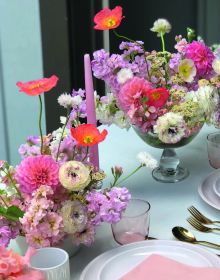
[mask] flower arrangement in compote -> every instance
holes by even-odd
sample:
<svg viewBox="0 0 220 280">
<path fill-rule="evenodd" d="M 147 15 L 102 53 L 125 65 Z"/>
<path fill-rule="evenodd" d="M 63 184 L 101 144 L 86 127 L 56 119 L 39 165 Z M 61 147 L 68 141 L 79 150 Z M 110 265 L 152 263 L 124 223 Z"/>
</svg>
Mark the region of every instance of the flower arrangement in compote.
<svg viewBox="0 0 220 280">
<path fill-rule="evenodd" d="M 10 241 L 18 236 L 24 236 L 29 245 L 36 248 L 59 245 L 68 235 L 76 245 L 81 244 L 90 245 L 94 240 L 97 226 L 104 222 L 113 223 L 119 221 L 122 213 L 126 208 L 131 196 L 127 188 L 117 186 L 122 173 L 122 168 L 115 166 L 112 170 L 114 182 L 109 186 L 103 188 L 99 186 L 105 178 L 105 173 L 89 161 L 89 148 L 103 141 L 108 133 L 105 129 L 101 132 L 93 124 L 81 124 L 80 119 L 86 119 L 86 108 L 85 91 L 81 89 L 77 91 L 73 90 L 72 94 L 62 93 L 58 99 L 58 103 L 66 109 L 67 115 L 61 118 L 62 127 L 47 135 L 43 135 L 41 126 L 42 108 L 42 101 L 41 94 L 50 90 L 55 87 L 59 79 L 54 75 L 51 77 L 24 83 L 19 81 L 17 85 L 21 91 L 31 96 L 38 96 L 40 103 L 39 128 L 41 136 L 28 136 L 25 144 L 20 145 L 19 151 L 22 160 L 15 168 L 4 160 L 0 160 L 0 180 L 1 184 L 0 195 L 0 245 L 7 247 Z"/>
<path fill-rule="evenodd" d="M 96 30 L 113 30 L 114 34 L 123 40 L 119 46 L 120 53 L 115 54 L 111 54 L 103 49 L 94 52 L 94 58 L 92 62 L 93 73 L 95 77 L 104 81 L 109 86 L 110 92 L 107 97 L 97 98 L 97 113 L 101 122 L 109 124 L 114 123 L 118 126 L 128 128 L 131 124 L 144 133 L 152 133 L 157 136 L 161 143 L 170 144 L 175 144 L 195 133 L 199 130 L 204 123 L 211 123 L 218 127 L 220 126 L 220 113 L 219 98 L 220 76 L 220 49 L 214 51 L 210 48 L 201 40 L 194 40 L 195 35 L 193 29 L 187 28 L 187 38 L 180 36 L 176 36 L 175 52 L 171 53 L 165 50 L 165 44 L 164 35 L 170 32 L 171 26 L 167 20 L 163 19 L 159 19 L 155 21 L 151 31 L 156 33 L 161 38 L 162 46 L 162 50 L 158 51 L 153 50 L 151 51 L 145 50 L 143 41 L 135 41 L 117 33 L 115 29 L 120 25 L 124 17 L 122 11 L 122 7 L 118 6 L 111 10 L 106 8 L 101 11 L 94 17 L 95 27 Z"/>
<path fill-rule="evenodd" d="M 104 81 L 108 87 L 110 92 L 104 97 L 96 97 L 97 116 L 101 123 L 109 125 L 113 123 L 122 128 L 128 128 L 132 126 L 137 134 L 148 144 L 154 147 L 164 149 L 159 167 L 151 173 L 156 180 L 164 182 L 176 182 L 188 176 L 188 171 L 180 165 L 174 149 L 187 144 L 198 134 L 204 123 L 213 124 L 220 128 L 220 101 L 219 97 L 220 79 L 220 48 L 210 48 L 200 39 L 195 40 L 195 31 L 187 27 L 187 34 L 186 38 L 180 35 L 175 37 L 176 41 L 173 54 L 166 50 L 164 36 L 171 31 L 171 24 L 165 19 L 159 19 L 155 21 L 151 30 L 161 39 L 162 49 L 158 51 L 154 50 L 146 50 L 142 41 L 136 41 L 118 33 L 116 30 L 120 25 L 124 17 L 121 6 L 117 6 L 113 9 L 105 8 L 94 16 L 95 30 L 111 30 L 121 41 L 118 53 L 111 54 L 103 49 L 94 52 L 92 63 L 93 73 L 95 77 Z"/>
</svg>

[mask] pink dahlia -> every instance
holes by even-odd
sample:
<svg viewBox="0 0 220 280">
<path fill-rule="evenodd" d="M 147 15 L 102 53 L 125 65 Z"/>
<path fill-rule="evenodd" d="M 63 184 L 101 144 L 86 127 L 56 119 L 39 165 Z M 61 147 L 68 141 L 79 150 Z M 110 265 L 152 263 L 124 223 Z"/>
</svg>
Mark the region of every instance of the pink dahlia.
<svg viewBox="0 0 220 280">
<path fill-rule="evenodd" d="M 193 42 L 187 45 L 185 51 L 186 49 L 186 58 L 192 59 L 193 60 L 197 70 L 198 75 L 201 79 L 201 77 L 206 78 L 203 76 L 208 76 L 211 74 L 212 70 L 212 63 L 214 59 L 214 55 L 210 48 L 205 45 L 204 43 L 196 41 L 193 41 Z"/>
<path fill-rule="evenodd" d="M 20 185 L 20 189 L 25 193 L 29 193 L 30 194 L 36 189 L 42 185 L 47 185 L 52 187 L 56 187 L 57 186 L 59 182 L 58 175 L 59 169 L 59 165 L 53 160 L 51 156 L 47 155 L 41 155 L 33 157 L 31 156 L 24 159 L 16 169 L 16 171 L 15 178 Z"/>
<path fill-rule="evenodd" d="M 132 104 L 135 108 L 140 106 L 142 97 L 147 96 L 149 90 L 153 88 L 152 87 L 151 83 L 144 79 L 145 78 L 134 77 L 134 78 L 129 80 L 122 86 L 118 96 L 119 100 L 119 103 L 122 109 L 126 112 L 128 112 Z"/>
</svg>

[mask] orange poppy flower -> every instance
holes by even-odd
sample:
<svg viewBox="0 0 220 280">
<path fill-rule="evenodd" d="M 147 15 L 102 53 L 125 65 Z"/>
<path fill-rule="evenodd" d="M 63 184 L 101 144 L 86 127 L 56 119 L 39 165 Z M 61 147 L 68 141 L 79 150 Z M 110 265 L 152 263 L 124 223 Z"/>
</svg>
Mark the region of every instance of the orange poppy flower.
<svg viewBox="0 0 220 280">
<path fill-rule="evenodd" d="M 94 29 L 101 30 L 105 30 L 114 29 L 118 27 L 120 25 L 121 21 L 124 17 L 123 15 L 122 17 L 122 8 L 121 6 L 117 6 L 113 9 L 105 8 L 95 15 L 94 19 L 95 25 Z"/>
<path fill-rule="evenodd" d="M 162 107 L 166 102 L 169 97 L 169 92 L 166 88 L 162 88 L 162 87 L 160 88 L 156 88 L 148 90 L 147 95 L 148 99 L 146 103 L 149 106 L 153 106 L 157 108 Z"/>
<path fill-rule="evenodd" d="M 77 141 L 79 145 L 86 146 L 92 146 L 97 144 L 103 141 L 106 137 L 107 133 L 108 133 L 106 129 L 104 129 L 100 134 L 100 132 L 96 127 L 95 125 L 91 124 L 82 124 L 75 128 L 71 128 L 71 134 L 73 138 Z"/>
<path fill-rule="evenodd" d="M 36 96 L 41 94 L 50 90 L 57 85 L 58 77 L 55 75 L 53 75 L 49 78 L 45 78 L 37 80 L 26 82 L 25 83 L 21 82 L 17 82 L 16 85 L 21 89 L 18 91 L 26 93 L 28 95 L 32 96 Z"/>
</svg>

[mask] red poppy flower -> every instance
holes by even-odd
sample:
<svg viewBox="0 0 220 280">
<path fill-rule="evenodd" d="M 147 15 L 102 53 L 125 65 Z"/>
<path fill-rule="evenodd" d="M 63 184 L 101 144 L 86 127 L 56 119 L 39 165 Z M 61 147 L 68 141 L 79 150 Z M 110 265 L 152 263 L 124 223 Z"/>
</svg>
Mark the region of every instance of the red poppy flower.
<svg viewBox="0 0 220 280">
<path fill-rule="evenodd" d="M 71 128 L 71 134 L 73 138 L 77 141 L 79 145 L 86 146 L 92 146 L 97 144 L 101 142 L 105 139 L 108 132 L 104 129 L 100 134 L 100 132 L 96 127 L 95 125 L 91 124 L 82 124 L 75 128 Z"/>
<path fill-rule="evenodd" d="M 45 78 L 37 80 L 31 81 L 25 83 L 21 82 L 17 82 L 16 85 L 21 89 L 18 91 L 26 93 L 28 95 L 32 96 L 36 96 L 41 94 L 50 90 L 57 85 L 58 77 L 54 75 L 53 75 L 49 78 Z"/>
<path fill-rule="evenodd" d="M 105 30 L 114 29 L 118 27 L 120 25 L 121 21 L 124 17 L 123 15 L 122 17 L 122 8 L 121 6 L 117 6 L 113 9 L 105 8 L 95 15 L 94 19 L 95 25 L 94 29 L 101 30 Z"/>
<path fill-rule="evenodd" d="M 166 102 L 169 97 L 169 91 L 165 88 L 164 88 L 160 87 L 162 88 L 158 88 L 150 89 L 147 93 L 147 95 L 148 99 L 146 103 L 149 106 L 153 106 L 157 108 L 162 107 Z"/>
</svg>

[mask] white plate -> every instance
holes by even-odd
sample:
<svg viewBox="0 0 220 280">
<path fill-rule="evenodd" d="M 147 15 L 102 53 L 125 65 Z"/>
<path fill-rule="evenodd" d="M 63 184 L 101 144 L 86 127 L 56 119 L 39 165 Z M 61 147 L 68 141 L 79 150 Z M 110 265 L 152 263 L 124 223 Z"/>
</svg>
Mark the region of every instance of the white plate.
<svg viewBox="0 0 220 280">
<path fill-rule="evenodd" d="M 218 210 L 220 210 L 220 197 L 218 197 L 214 191 L 213 187 L 216 182 L 220 177 L 220 172 L 219 170 L 212 173 L 205 178 L 199 186 L 198 191 L 199 194 L 204 201 L 211 206 Z"/>
<path fill-rule="evenodd" d="M 213 189 L 215 193 L 219 198 L 220 196 L 220 178 L 218 178 L 214 184 L 213 187 Z"/>
<path fill-rule="evenodd" d="M 194 266 L 203 267 L 216 267 L 220 268 L 220 258 L 213 253 L 199 246 L 183 242 L 178 241 L 158 240 L 150 240 L 148 241 L 143 241 L 130 244 L 118 247 L 112 250 L 106 252 L 102 254 L 89 263 L 83 271 L 81 275 L 80 280 L 116 280 L 118 279 L 137 265 L 149 256 L 153 254 L 157 254 L 162 255 L 182 263 Z"/>
</svg>

